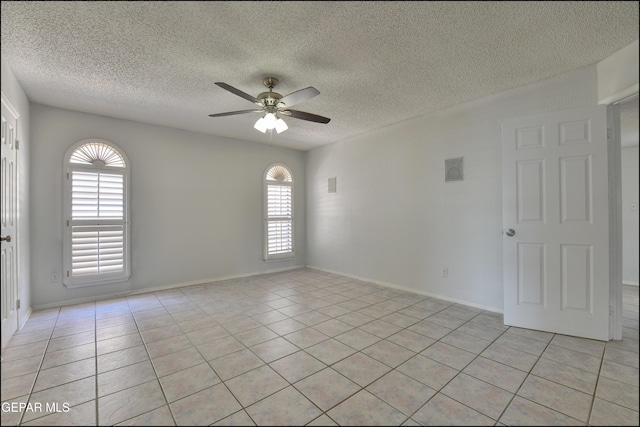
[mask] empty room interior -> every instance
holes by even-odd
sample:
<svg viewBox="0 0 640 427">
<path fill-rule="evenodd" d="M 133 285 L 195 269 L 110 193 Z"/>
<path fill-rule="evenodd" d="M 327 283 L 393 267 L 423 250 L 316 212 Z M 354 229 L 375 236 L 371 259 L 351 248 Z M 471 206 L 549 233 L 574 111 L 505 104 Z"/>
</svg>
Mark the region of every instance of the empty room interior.
<svg viewBox="0 0 640 427">
<path fill-rule="evenodd" d="M 2 308 L 1 425 L 66 425 L 639 425 L 638 244 L 638 168 L 639 2 L 322 2 L 155 2 L 3 1 L 1 29 L 2 152 L 1 267 Z"/>
</svg>

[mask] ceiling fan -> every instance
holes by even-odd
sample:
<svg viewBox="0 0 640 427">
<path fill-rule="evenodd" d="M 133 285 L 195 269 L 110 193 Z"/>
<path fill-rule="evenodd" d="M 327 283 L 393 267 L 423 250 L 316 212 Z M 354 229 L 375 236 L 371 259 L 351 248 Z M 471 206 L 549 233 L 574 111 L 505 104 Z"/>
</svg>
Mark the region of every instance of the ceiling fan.
<svg viewBox="0 0 640 427">
<path fill-rule="evenodd" d="M 264 133 L 268 130 L 275 129 L 279 134 L 289 128 L 280 116 L 286 116 L 303 120 L 326 124 L 331 120 L 329 118 L 306 112 L 290 109 L 290 107 L 312 98 L 320 93 L 315 87 L 308 87 L 291 93 L 283 97 L 280 93 L 273 92 L 273 88 L 278 84 L 278 79 L 273 77 L 265 77 L 263 83 L 270 91 L 260 93 L 256 98 L 223 82 L 215 82 L 216 85 L 255 104 L 260 108 L 236 111 L 208 115 L 211 117 L 217 117 L 235 115 L 256 112 L 265 114 L 255 123 L 254 128 Z"/>
</svg>

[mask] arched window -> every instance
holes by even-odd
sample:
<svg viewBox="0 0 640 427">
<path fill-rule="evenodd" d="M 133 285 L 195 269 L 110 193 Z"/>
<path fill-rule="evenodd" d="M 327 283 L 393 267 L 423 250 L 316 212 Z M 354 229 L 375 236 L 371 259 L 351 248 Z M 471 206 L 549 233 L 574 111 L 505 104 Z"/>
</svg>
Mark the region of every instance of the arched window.
<svg viewBox="0 0 640 427">
<path fill-rule="evenodd" d="M 268 167 L 264 176 L 265 205 L 264 206 L 265 217 L 264 224 L 264 260 L 291 258 L 294 256 L 293 217 L 293 183 L 292 174 L 286 166 L 281 164 L 275 164 Z"/>
<path fill-rule="evenodd" d="M 129 165 L 122 150 L 110 142 L 97 139 L 79 141 L 69 149 L 65 157 L 65 185 L 64 282 L 67 287 L 88 286 L 126 281 L 129 277 L 129 238 L 128 203 Z"/>
</svg>

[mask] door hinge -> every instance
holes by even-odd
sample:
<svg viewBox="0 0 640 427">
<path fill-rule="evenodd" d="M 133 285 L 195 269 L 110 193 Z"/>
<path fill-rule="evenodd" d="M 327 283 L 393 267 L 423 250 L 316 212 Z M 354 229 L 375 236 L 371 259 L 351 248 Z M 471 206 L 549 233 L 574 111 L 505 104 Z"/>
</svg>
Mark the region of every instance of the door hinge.
<svg viewBox="0 0 640 427">
<path fill-rule="evenodd" d="M 68 219 L 66 222 L 66 226 L 69 227 L 70 223 Z"/>
<path fill-rule="evenodd" d="M 612 132 L 611 128 L 607 128 L 607 139 L 611 139 L 612 137 Z"/>
<path fill-rule="evenodd" d="M 70 175 L 68 171 L 66 174 L 67 181 L 70 177 Z"/>
<path fill-rule="evenodd" d="M 16 308 L 19 309 L 21 308 L 21 301 L 22 300 L 18 299 L 16 301 Z"/>
<path fill-rule="evenodd" d="M 68 269 L 66 272 L 67 278 L 70 276 L 69 271 Z"/>
<path fill-rule="evenodd" d="M 19 150 L 20 144 L 20 140 L 16 139 L 15 142 L 15 144 L 14 145 L 16 150 Z"/>
</svg>

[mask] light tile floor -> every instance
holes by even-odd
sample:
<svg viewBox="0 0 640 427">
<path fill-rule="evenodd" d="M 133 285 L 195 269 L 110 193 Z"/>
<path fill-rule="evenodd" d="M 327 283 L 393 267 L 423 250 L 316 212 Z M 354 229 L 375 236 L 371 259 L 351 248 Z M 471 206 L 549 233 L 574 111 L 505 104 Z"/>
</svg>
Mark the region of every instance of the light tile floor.
<svg viewBox="0 0 640 427">
<path fill-rule="evenodd" d="M 639 425 L 638 288 L 625 286 L 623 341 L 607 343 L 505 326 L 499 314 L 308 269 L 137 295 L 129 297 L 35 312 L 6 348 L 1 365 L 2 425 L 476 425 Z"/>
</svg>

